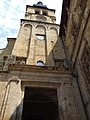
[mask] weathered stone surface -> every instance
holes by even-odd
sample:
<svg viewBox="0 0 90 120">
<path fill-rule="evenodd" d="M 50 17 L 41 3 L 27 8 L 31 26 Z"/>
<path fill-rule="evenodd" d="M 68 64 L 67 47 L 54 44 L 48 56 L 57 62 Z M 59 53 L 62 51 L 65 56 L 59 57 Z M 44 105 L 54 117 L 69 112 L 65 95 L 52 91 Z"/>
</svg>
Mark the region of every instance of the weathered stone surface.
<svg viewBox="0 0 90 120">
<path fill-rule="evenodd" d="M 61 19 L 60 38 L 59 35 L 59 26 L 55 22 L 55 10 L 46 8 L 30 6 L 27 5 L 26 9 L 25 18 L 21 20 L 21 24 L 17 38 L 18 39 L 12 39 L 14 38 L 9 39 L 7 47 L 0 52 L 0 110 L 0 120 L 22 120 L 22 116 L 24 107 L 25 89 L 26 87 L 39 88 L 54 88 L 57 90 L 58 110 L 60 120 L 90 120 L 90 90 L 89 86 L 90 80 L 89 82 L 90 76 L 90 49 L 89 51 L 90 43 L 89 39 L 90 17 L 89 11 L 90 7 L 90 0 L 84 1 L 86 0 L 80 1 L 75 0 L 70 2 L 70 7 L 68 0 L 63 0 L 67 2 L 64 6 L 62 14 L 68 15 L 67 19 Z M 44 63 L 44 66 L 36 66 L 38 61 Z"/>
</svg>

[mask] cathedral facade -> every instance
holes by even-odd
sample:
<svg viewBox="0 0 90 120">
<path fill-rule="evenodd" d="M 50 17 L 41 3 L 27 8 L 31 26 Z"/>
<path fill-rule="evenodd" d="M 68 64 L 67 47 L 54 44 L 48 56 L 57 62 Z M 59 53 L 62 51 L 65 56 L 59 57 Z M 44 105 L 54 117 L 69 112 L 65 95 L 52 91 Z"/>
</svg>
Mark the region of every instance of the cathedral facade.
<svg viewBox="0 0 90 120">
<path fill-rule="evenodd" d="M 89 24 L 90 0 L 85 1 L 78 0 L 80 1 L 74 0 L 76 1 L 68 0 L 63 0 L 61 21 L 60 25 L 56 24 L 55 9 L 50 9 L 45 5 L 41 1 L 33 5 L 34 6 L 27 5 L 24 19 L 21 19 L 20 24 L 19 32 L 18 33 L 17 38 L 7 38 L 8 43 L 5 49 L 0 50 L 0 120 L 60 120 L 90 120 L 90 83 L 89 85 L 90 79 L 90 52 L 89 29 L 90 25 Z"/>
</svg>

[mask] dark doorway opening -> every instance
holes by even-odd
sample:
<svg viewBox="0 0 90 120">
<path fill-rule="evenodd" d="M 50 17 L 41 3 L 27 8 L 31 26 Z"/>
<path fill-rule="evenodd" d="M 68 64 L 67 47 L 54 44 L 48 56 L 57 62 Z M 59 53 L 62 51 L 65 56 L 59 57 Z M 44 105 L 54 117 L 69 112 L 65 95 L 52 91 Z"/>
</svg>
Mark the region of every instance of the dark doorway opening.
<svg viewBox="0 0 90 120">
<path fill-rule="evenodd" d="M 57 95 L 57 91 L 56 89 L 42 88 L 34 88 L 26 87 L 25 90 L 25 94 L 24 98 L 23 107 L 22 120 L 59 120 L 58 107 Z"/>
</svg>

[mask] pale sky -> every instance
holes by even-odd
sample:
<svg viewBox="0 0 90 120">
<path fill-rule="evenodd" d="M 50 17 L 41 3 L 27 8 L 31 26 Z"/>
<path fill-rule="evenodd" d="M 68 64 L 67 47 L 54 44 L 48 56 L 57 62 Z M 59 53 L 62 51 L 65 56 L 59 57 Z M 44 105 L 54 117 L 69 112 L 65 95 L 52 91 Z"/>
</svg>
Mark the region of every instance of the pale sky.
<svg viewBox="0 0 90 120">
<path fill-rule="evenodd" d="M 19 30 L 20 23 L 20 19 L 23 19 L 24 17 L 25 12 L 26 8 L 26 5 L 30 5 L 37 4 L 38 1 L 41 1 L 39 0 L 0 0 L 0 49 L 5 48 L 7 44 L 7 38 L 16 38 L 17 36 L 17 34 Z M 62 0 L 40 0 L 42 1 L 45 6 L 46 4 L 48 8 L 52 9 L 56 9 L 56 23 L 59 24 L 60 24 L 60 19 L 61 15 L 60 17 L 62 6 Z"/>
</svg>

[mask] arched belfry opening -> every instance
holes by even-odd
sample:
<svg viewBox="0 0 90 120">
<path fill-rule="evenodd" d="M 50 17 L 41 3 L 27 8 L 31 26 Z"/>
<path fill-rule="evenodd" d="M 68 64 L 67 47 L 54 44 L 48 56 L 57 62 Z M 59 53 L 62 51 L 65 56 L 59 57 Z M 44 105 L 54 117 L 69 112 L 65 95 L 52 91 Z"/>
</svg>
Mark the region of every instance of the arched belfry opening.
<svg viewBox="0 0 90 120">
<path fill-rule="evenodd" d="M 46 88 L 34 88 L 26 87 L 25 90 L 25 94 L 24 98 L 23 107 L 22 120 L 59 120 L 58 104 L 57 95 L 57 91 L 56 89 Z"/>
</svg>

